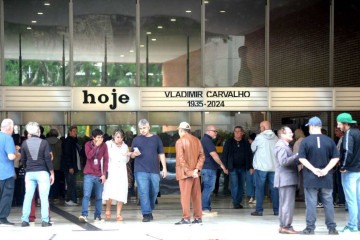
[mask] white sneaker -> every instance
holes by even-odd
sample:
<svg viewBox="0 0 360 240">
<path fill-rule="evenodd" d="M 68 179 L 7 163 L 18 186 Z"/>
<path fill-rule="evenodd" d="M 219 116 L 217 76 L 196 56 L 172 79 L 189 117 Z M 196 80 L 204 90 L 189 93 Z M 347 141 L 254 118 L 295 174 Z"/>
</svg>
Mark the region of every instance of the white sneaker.
<svg viewBox="0 0 360 240">
<path fill-rule="evenodd" d="M 65 201 L 65 205 L 70 206 L 77 206 L 79 205 L 71 200 L 67 201 Z"/>
<path fill-rule="evenodd" d="M 217 216 L 218 212 L 208 211 L 210 210 L 204 210 L 203 209 L 202 214 L 204 217 L 209 216 L 209 217 L 213 216 Z"/>
<path fill-rule="evenodd" d="M 80 216 L 79 219 L 79 221 L 83 223 L 87 223 L 88 221 L 87 216 Z"/>
<path fill-rule="evenodd" d="M 251 197 L 248 202 L 249 203 L 253 203 L 254 199 L 255 198 Z"/>
</svg>

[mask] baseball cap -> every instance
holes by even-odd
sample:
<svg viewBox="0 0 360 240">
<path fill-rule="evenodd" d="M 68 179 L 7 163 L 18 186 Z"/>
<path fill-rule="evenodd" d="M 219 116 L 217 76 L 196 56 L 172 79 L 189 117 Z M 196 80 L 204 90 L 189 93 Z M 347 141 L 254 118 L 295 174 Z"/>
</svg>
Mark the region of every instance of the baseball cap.
<svg viewBox="0 0 360 240">
<path fill-rule="evenodd" d="M 308 122 L 305 126 L 316 126 L 320 127 L 322 126 L 322 122 L 321 119 L 315 116 L 315 117 L 310 118 Z"/>
<path fill-rule="evenodd" d="M 179 129 L 186 129 L 190 130 L 191 129 L 190 125 L 186 122 L 181 122 L 178 128 Z"/>
<path fill-rule="evenodd" d="M 342 113 L 338 115 L 336 120 L 338 121 L 336 122 L 349 123 L 357 123 L 357 121 L 353 120 L 351 115 L 348 113 Z"/>
</svg>

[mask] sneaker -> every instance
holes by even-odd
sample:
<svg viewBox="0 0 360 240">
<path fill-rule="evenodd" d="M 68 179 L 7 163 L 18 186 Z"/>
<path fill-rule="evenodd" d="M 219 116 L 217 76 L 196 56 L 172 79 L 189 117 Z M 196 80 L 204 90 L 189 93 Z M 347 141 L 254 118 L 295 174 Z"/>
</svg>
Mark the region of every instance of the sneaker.
<svg viewBox="0 0 360 240">
<path fill-rule="evenodd" d="M 235 209 L 243 209 L 243 206 L 240 204 L 236 204 L 232 207 Z"/>
<path fill-rule="evenodd" d="M 30 226 L 29 222 L 24 221 L 21 223 L 21 227 L 29 227 Z"/>
<path fill-rule="evenodd" d="M 148 214 L 150 215 L 150 220 L 153 221 L 154 219 L 152 213 Z"/>
<path fill-rule="evenodd" d="M 318 203 L 316 207 L 319 208 L 323 208 L 324 207 L 322 203 Z"/>
<path fill-rule="evenodd" d="M 71 200 L 67 201 L 65 201 L 65 205 L 70 206 L 77 206 L 79 205 Z"/>
<path fill-rule="evenodd" d="M 217 216 L 218 212 L 214 212 L 209 210 L 203 210 L 202 213 L 203 216 L 209 216 L 209 217 L 213 216 Z"/>
<path fill-rule="evenodd" d="M 0 222 L 0 226 L 14 226 L 15 224 L 11 222 L 10 222 L 5 218 L 3 219 L 1 219 Z"/>
<path fill-rule="evenodd" d="M 248 202 L 250 204 L 254 203 L 252 202 L 255 201 L 255 198 L 251 197 Z"/>
<path fill-rule="evenodd" d="M 175 225 L 192 224 L 191 223 L 190 219 L 186 219 L 182 218 L 180 221 L 175 223 Z"/>
<path fill-rule="evenodd" d="M 94 219 L 94 223 L 100 223 L 105 222 L 104 219 L 103 219 L 99 216 L 100 217 L 95 217 Z"/>
<path fill-rule="evenodd" d="M 330 228 L 328 232 L 329 235 L 337 235 L 340 233 L 335 229 L 337 228 Z"/>
<path fill-rule="evenodd" d="M 80 216 L 79 219 L 80 222 L 83 223 L 87 223 L 88 221 L 87 216 Z"/>
<path fill-rule="evenodd" d="M 144 213 L 142 222 L 150 222 L 151 220 L 151 215 L 149 214 L 145 214 Z"/>
<path fill-rule="evenodd" d="M 358 231 L 358 229 L 347 227 L 349 226 L 345 226 L 342 230 L 338 231 L 341 233 L 357 233 Z"/>
<path fill-rule="evenodd" d="M 264 213 L 255 211 L 250 213 L 252 214 L 250 215 L 255 216 L 263 216 L 263 214 Z"/>
<path fill-rule="evenodd" d="M 202 223 L 202 219 L 200 218 L 196 218 L 191 222 L 194 224 L 201 224 Z"/>
<path fill-rule="evenodd" d="M 314 235 L 315 234 L 314 229 L 306 228 L 298 233 L 301 233 L 299 234 L 306 235 Z"/>
<path fill-rule="evenodd" d="M 44 227 L 48 227 L 53 225 L 49 222 L 42 221 L 42 222 L 41 226 Z"/>
</svg>

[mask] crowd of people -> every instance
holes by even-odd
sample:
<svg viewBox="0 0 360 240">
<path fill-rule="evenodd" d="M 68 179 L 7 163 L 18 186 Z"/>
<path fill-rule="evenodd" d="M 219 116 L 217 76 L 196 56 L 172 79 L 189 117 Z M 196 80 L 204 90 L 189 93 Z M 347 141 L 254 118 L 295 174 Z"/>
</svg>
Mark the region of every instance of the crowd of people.
<svg viewBox="0 0 360 240">
<path fill-rule="evenodd" d="M 225 141 L 222 154 L 217 153 L 215 142 L 218 131 L 215 125 L 207 125 L 202 139 L 192 134 L 190 125 L 186 122 L 181 122 L 178 128 L 179 137 L 176 141 L 176 179 L 179 185 L 182 210 L 182 218 L 176 225 L 202 223 L 202 216 L 218 214 L 212 209 L 211 199 L 219 169 L 229 177 L 231 198 L 234 209 L 243 209 L 243 195 L 247 195 L 249 203 L 255 203 L 255 210 L 251 212 L 251 216 L 263 216 L 264 212 L 263 204 L 266 193 L 269 192 L 273 214 L 279 218 L 279 234 L 315 234 L 316 208 L 320 201 L 324 208 L 326 225 L 330 235 L 338 234 L 334 217 L 334 203 L 346 204 L 349 217 L 348 224 L 339 232 L 358 232 L 360 228 L 360 132 L 357 127 L 357 123 L 348 112 L 337 115 L 336 142 L 322 132 L 322 121 L 317 117 L 311 117 L 306 125 L 309 129 L 309 136 L 305 136 L 301 129 L 297 129 L 293 132 L 289 126 L 282 126 L 276 133 L 272 130 L 270 121 L 262 121 L 259 125 L 260 131 L 247 136 L 243 127 L 235 126 L 233 130 L 233 136 Z M 77 192 L 77 175 L 81 170 L 84 175 L 80 222 L 88 223 L 89 203 L 94 188 L 95 201 L 94 222 L 104 221 L 101 215 L 103 202 L 105 202 L 105 220 L 112 219 L 111 208 L 112 202 L 117 201 L 115 220 L 123 222 L 122 209 L 128 198 L 128 189 L 133 183 L 129 175 L 129 161 L 133 159 L 133 174 L 137 187 L 140 207 L 144 222 L 154 221 L 153 211 L 160 188 L 160 180 L 168 175 L 163 143 L 159 136 L 151 133 L 149 120 L 141 119 L 138 124 L 139 134 L 127 145 L 125 141 L 126 135 L 122 129 L 115 130 L 109 139 L 104 138 L 106 134 L 100 129 L 94 129 L 89 140 L 81 146 L 77 140 L 77 126 L 70 126 L 66 139 L 59 139 L 59 134 L 56 129 L 51 129 L 45 138 L 41 126 L 35 122 L 29 122 L 25 127 L 24 140 L 17 142 L 12 138 L 14 123 L 11 119 L 4 119 L 1 124 L 0 141 L 0 225 L 15 225 L 7 220 L 13 202 L 22 204 L 21 227 L 27 227 L 31 221 L 35 221 L 36 194 L 41 202 L 41 226 L 46 227 L 51 226 L 49 200 L 55 200 L 62 196 L 67 206 L 79 206 Z M 292 227 L 296 197 L 304 199 L 306 206 L 306 228 L 298 232 Z M 26 193 L 22 195 L 17 192 L 24 188 Z"/>
</svg>

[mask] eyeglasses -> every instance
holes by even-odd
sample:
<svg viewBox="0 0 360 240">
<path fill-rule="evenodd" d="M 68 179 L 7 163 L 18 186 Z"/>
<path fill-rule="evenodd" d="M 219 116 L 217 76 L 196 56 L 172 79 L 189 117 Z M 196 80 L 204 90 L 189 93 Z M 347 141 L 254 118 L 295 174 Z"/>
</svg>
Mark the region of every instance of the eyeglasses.
<svg viewBox="0 0 360 240">
<path fill-rule="evenodd" d="M 212 131 L 216 133 L 219 131 L 215 130 L 209 130 L 207 131 Z"/>
</svg>

